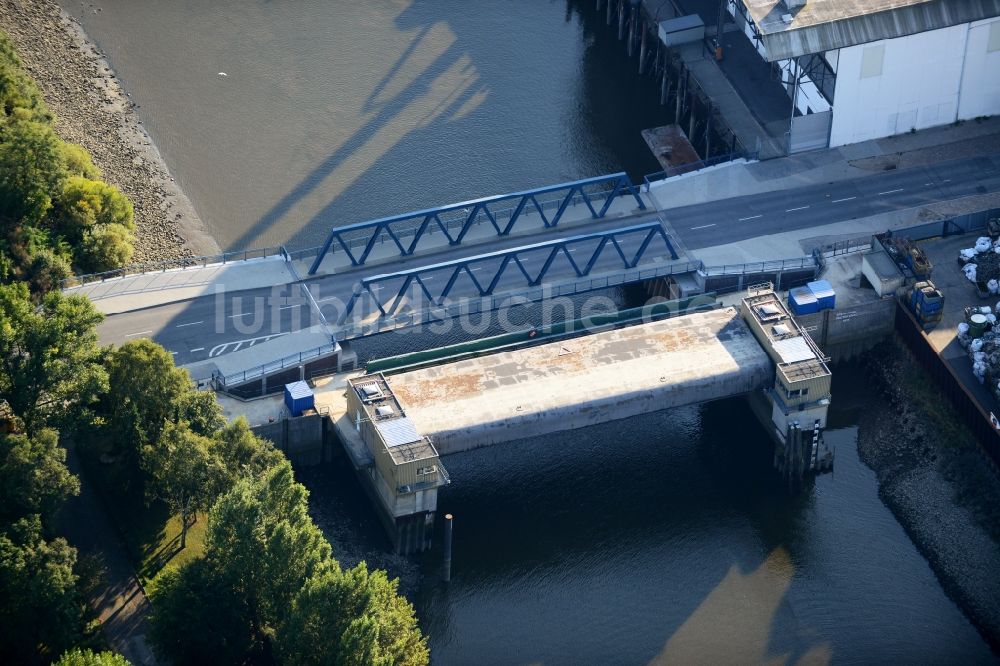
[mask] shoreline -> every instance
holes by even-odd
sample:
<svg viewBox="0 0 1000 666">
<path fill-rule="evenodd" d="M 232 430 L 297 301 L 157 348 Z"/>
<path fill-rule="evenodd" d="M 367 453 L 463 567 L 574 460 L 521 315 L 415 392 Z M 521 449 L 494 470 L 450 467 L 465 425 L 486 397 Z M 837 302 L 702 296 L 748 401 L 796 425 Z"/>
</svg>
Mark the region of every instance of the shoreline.
<svg viewBox="0 0 1000 666">
<path fill-rule="evenodd" d="M 995 654 L 1000 655 L 1000 579 L 995 575 L 1000 566 L 1000 520 L 1000 482 L 982 459 L 970 432 L 954 437 L 965 429 L 943 396 L 940 408 L 931 414 L 913 382 L 924 375 L 901 341 L 893 338 L 869 352 L 862 364 L 886 408 L 865 411 L 859 423 L 858 452 L 863 463 L 875 473 L 880 497 L 928 563 L 946 593 L 974 626 Z"/>
<path fill-rule="evenodd" d="M 62 139 L 85 147 L 109 184 L 117 186 L 134 203 L 136 223 L 133 264 L 220 253 L 221 249 L 209 232 L 188 198 L 175 181 L 154 142 L 139 120 L 135 106 L 117 78 L 106 57 L 88 37 L 80 24 L 52 0 L 0 0 L 0 27 L 10 38 L 25 69 L 36 82 L 50 111 L 56 116 L 55 129 Z"/>
</svg>

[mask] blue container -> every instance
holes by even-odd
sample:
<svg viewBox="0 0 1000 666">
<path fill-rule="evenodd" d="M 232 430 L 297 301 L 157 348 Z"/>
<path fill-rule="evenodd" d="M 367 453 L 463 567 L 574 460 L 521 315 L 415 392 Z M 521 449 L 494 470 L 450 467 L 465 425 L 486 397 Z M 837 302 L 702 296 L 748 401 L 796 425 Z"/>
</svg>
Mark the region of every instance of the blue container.
<svg viewBox="0 0 1000 666">
<path fill-rule="evenodd" d="M 793 315 L 802 315 L 815 313 L 820 311 L 818 300 L 808 287 L 799 287 L 789 291 L 788 305 Z"/>
<path fill-rule="evenodd" d="M 818 300 L 818 310 L 831 309 L 835 309 L 835 292 L 830 282 L 826 280 L 819 280 L 808 283 L 807 287 Z"/>
<path fill-rule="evenodd" d="M 301 415 L 305 410 L 314 408 L 315 404 L 313 392 L 306 381 L 301 381 L 285 384 L 284 397 L 285 404 L 293 418 Z"/>
</svg>

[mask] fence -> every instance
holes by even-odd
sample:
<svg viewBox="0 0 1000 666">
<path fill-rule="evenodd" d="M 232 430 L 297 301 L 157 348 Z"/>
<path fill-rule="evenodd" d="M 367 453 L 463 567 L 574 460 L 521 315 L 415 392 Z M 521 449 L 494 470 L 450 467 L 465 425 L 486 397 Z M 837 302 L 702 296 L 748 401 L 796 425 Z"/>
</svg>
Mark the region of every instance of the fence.
<svg viewBox="0 0 1000 666">
<path fill-rule="evenodd" d="M 281 256 L 288 259 L 288 254 L 283 245 L 258 249 L 230 252 L 212 255 L 193 257 L 183 257 L 161 261 L 136 264 L 104 272 L 74 276 L 64 279 L 61 284 L 63 289 L 79 286 L 95 282 L 124 277 L 130 275 L 158 272 L 181 268 L 200 267 L 277 256 Z"/>
<path fill-rule="evenodd" d="M 338 351 L 338 343 L 332 343 L 285 357 L 269 363 L 260 365 L 244 371 L 227 375 L 218 374 L 213 379 L 217 388 L 223 388 L 244 383 L 261 378 L 287 368 L 296 368 L 303 365 L 306 361 L 334 354 Z"/>
</svg>

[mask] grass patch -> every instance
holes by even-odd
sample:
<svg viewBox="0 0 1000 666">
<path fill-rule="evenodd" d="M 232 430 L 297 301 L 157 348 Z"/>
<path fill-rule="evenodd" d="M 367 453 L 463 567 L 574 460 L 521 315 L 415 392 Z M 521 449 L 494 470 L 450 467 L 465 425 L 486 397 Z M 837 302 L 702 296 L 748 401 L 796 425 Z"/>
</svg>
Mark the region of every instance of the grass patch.
<svg viewBox="0 0 1000 666">
<path fill-rule="evenodd" d="M 96 486 L 113 521 L 126 546 L 130 559 L 143 586 L 148 586 L 167 565 L 178 566 L 203 554 L 207 514 L 198 514 L 194 523 L 189 526 L 185 549 L 180 548 L 180 517 L 171 515 L 165 503 L 158 501 L 146 502 L 139 491 L 133 488 L 124 491 L 127 472 L 122 462 L 101 462 L 101 446 L 84 446 L 81 455 L 88 480 Z"/>
</svg>

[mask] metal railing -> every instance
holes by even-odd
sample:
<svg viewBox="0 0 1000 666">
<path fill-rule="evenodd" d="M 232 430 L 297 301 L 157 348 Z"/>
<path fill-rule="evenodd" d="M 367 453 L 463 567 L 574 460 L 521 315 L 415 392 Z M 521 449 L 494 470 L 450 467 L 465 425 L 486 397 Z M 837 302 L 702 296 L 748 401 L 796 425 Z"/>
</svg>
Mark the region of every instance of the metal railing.
<svg viewBox="0 0 1000 666">
<path fill-rule="evenodd" d="M 814 268 L 818 266 L 817 259 L 813 256 L 779 260 L 738 264 L 728 264 L 713 266 L 703 266 L 700 271 L 704 276 L 737 275 L 758 274 L 801 269 Z"/>
<path fill-rule="evenodd" d="M 69 277 L 62 281 L 62 289 L 134 275 L 145 274 L 185 268 L 198 267 L 279 256 L 288 258 L 288 254 L 283 245 L 249 250 L 228 252 L 212 255 L 179 258 L 135 264 L 120 268 L 98 273 L 86 274 Z"/>
<path fill-rule="evenodd" d="M 338 344 L 335 342 L 330 344 L 326 344 L 319 347 L 287 356 L 269 363 L 259 365 L 244 371 L 227 375 L 217 374 L 213 378 L 217 388 L 221 388 L 245 383 L 287 368 L 297 367 L 308 361 L 332 354 L 337 352 Z"/>
<path fill-rule="evenodd" d="M 519 304 L 525 304 L 562 296 L 570 296 L 656 278 L 695 272 L 701 268 L 701 261 L 680 261 L 641 269 L 633 269 L 588 279 L 571 281 L 477 298 L 469 298 L 392 317 L 378 317 L 368 321 L 355 320 L 343 323 L 333 329 L 337 339 L 343 341 L 365 337 L 403 328 L 483 313 Z"/>
</svg>

